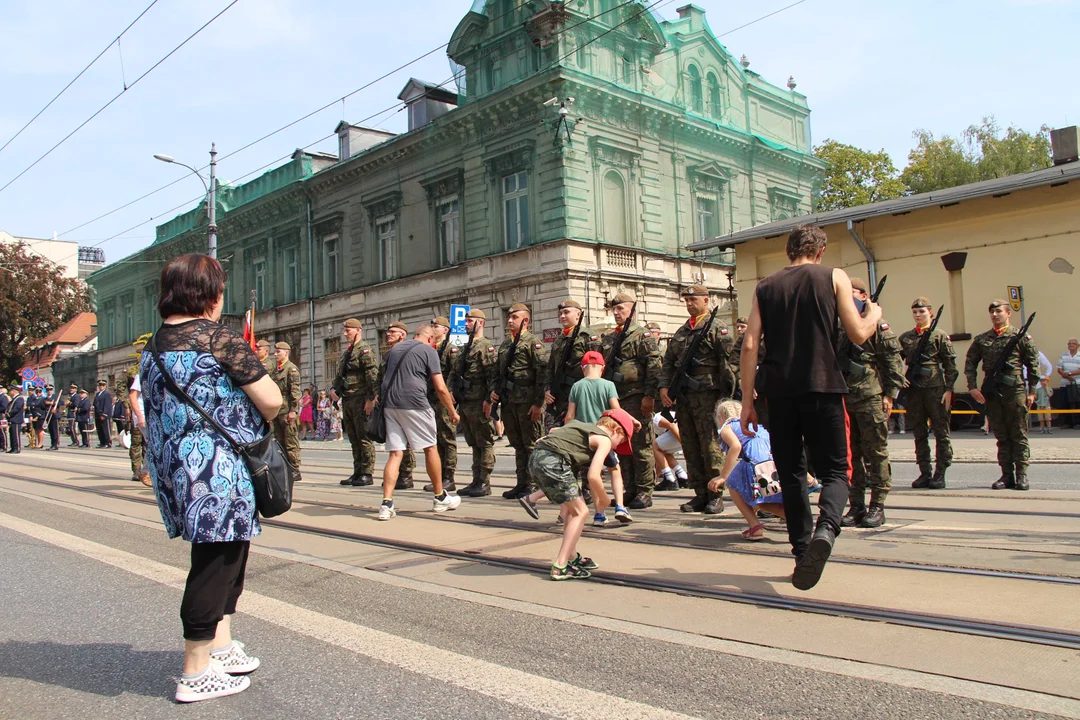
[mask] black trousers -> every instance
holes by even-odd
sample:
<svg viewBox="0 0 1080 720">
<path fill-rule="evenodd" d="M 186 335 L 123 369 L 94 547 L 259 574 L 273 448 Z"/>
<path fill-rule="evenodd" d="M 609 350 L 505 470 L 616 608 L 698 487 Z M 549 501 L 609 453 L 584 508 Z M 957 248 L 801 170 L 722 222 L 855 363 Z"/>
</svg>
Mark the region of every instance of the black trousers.
<svg viewBox="0 0 1080 720">
<path fill-rule="evenodd" d="M 8 451 L 21 451 L 21 436 L 22 426 L 9 423 L 8 430 Z"/>
<path fill-rule="evenodd" d="M 50 447 L 57 448 L 59 447 L 59 420 L 54 414 L 47 424 L 47 428 L 50 439 Z"/>
<path fill-rule="evenodd" d="M 101 416 L 97 418 L 96 426 L 99 442 L 99 444 L 106 445 L 111 444 L 111 424 L 109 416 Z"/>
<path fill-rule="evenodd" d="M 217 625 L 224 617 L 235 613 L 237 601 L 242 592 L 250 544 L 248 541 L 191 543 L 191 564 L 181 605 L 180 613 L 185 640 L 198 641 L 212 640 L 216 633 Z"/>
<path fill-rule="evenodd" d="M 843 395 L 808 393 L 796 396 L 768 398 L 772 450 L 780 480 L 789 536 L 793 554 L 800 556 L 805 552 L 811 540 L 814 526 L 807 487 L 807 454 L 822 486 L 819 502 L 819 523 L 828 523 L 836 534 L 840 534 L 840 520 L 849 495 L 850 463 L 847 415 Z"/>
</svg>

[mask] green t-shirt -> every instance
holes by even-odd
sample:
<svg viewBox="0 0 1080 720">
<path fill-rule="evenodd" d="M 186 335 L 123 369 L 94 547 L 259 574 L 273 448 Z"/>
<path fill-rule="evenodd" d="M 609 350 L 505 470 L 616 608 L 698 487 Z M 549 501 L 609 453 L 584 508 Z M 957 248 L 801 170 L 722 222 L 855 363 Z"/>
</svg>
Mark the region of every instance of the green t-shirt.
<svg viewBox="0 0 1080 720">
<path fill-rule="evenodd" d="M 555 428 L 547 435 L 537 441 L 535 448 L 553 451 L 568 458 L 576 474 L 591 463 L 593 452 L 589 446 L 590 436 L 595 435 L 609 437 L 605 431 L 594 424 L 573 420 L 560 427 Z"/>
<path fill-rule="evenodd" d="M 587 423 L 596 423 L 600 418 L 602 414 L 611 408 L 610 399 L 618 399 L 618 395 L 615 385 L 611 381 L 601 378 L 583 378 L 576 381 L 572 387 L 568 402 L 576 404 L 575 419 Z"/>
</svg>

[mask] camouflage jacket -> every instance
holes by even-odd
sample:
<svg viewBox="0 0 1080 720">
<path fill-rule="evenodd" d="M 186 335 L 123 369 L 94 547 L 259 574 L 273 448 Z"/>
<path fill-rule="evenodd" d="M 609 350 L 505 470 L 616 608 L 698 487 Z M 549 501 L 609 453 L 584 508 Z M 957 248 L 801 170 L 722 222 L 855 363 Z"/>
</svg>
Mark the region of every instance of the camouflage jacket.
<svg viewBox="0 0 1080 720">
<path fill-rule="evenodd" d="M 543 385 L 556 399 L 556 404 L 566 403 L 569 397 L 571 386 L 584 375 L 580 364 L 584 353 L 590 349 L 591 338 L 594 337 L 589 329 L 582 327 L 574 338 L 562 331 L 552 342 L 546 364 Z M 573 343 L 565 368 L 557 368 L 558 364 L 562 361 L 567 343 Z M 568 331 L 573 334 L 573 326 Z"/>
<path fill-rule="evenodd" d="M 493 392 L 500 377 L 507 373 L 507 390 L 500 398 L 501 402 L 523 403 L 543 407 L 544 403 L 544 385 L 547 359 L 544 353 L 544 346 L 541 339 L 527 330 L 521 333 L 518 345 L 512 358 L 508 357 L 513 340 L 513 336 L 508 336 L 499 347 L 497 366 L 488 389 Z"/>
<path fill-rule="evenodd" d="M 1000 335 L 992 329 L 977 336 L 973 339 L 966 356 L 965 373 L 969 390 L 977 387 L 977 372 L 979 363 L 982 363 L 984 376 L 993 370 L 1010 339 L 1018 334 L 1018 329 L 1010 326 L 1005 328 Z M 1038 352 L 1030 336 L 1026 335 L 1019 342 L 1001 371 L 1003 389 L 1009 386 L 1021 388 L 1024 382 L 1022 368 L 1027 370 L 1027 382 L 1030 393 L 1034 393 L 1039 383 Z"/>
<path fill-rule="evenodd" d="M 592 340 L 594 349 L 600 351 L 604 356 L 606 365 L 613 368 L 611 379 L 615 384 L 620 398 L 643 394 L 654 398 L 658 397 L 658 388 L 661 369 L 661 354 L 655 338 L 642 325 L 634 323 L 630 328 L 623 342 L 619 358 L 614 357 L 614 347 L 619 331 L 618 327 L 601 335 L 598 340 Z M 606 366 L 605 377 L 608 377 Z"/>
<path fill-rule="evenodd" d="M 739 335 L 735 341 L 730 362 L 731 368 L 735 378 L 735 385 L 737 390 L 740 386 L 741 380 L 741 356 L 745 334 Z M 765 345 L 763 336 L 758 345 L 758 366 L 765 357 Z M 763 375 L 759 372 L 756 376 L 756 385 L 761 386 L 762 379 Z"/>
<path fill-rule="evenodd" d="M 899 340 L 906 365 L 910 369 L 914 362 L 918 365 L 912 372 L 911 388 L 937 388 L 944 387 L 951 392 L 958 376 L 956 353 L 946 333 L 936 329 L 927 342 L 925 353 L 921 361 L 915 357 L 921 335 L 913 328 L 901 334 Z"/>
<path fill-rule="evenodd" d="M 497 364 L 497 349 L 489 339 L 477 336 L 466 354 L 464 345 L 456 355 L 456 366 L 453 370 L 451 387 L 455 392 L 455 399 L 459 402 L 473 402 L 486 400 L 489 396 L 490 388 L 494 382 Z"/>
<path fill-rule="evenodd" d="M 354 344 L 349 346 L 342 355 L 338 365 L 337 374 L 333 384 L 334 390 L 343 397 L 351 397 L 359 395 L 365 399 L 373 399 L 378 391 L 379 368 L 372 349 L 360 339 Z"/>
<path fill-rule="evenodd" d="M 444 383 L 450 388 L 451 386 L 453 375 L 458 364 L 458 359 L 462 351 L 462 347 L 449 342 L 449 334 L 447 340 L 440 344 L 436 349 L 439 356 Z"/>
<path fill-rule="evenodd" d="M 271 366 L 270 376 L 277 385 L 282 395 L 282 404 L 278 414 L 279 417 L 290 412 L 299 412 L 299 402 L 302 394 L 300 374 L 298 368 L 288 359 L 279 369 L 275 363 Z"/>
<path fill-rule="evenodd" d="M 854 343 L 841 331 L 838 357 L 842 373 L 849 388 L 847 399 L 852 402 L 882 395 L 895 399 L 906 383 L 902 358 L 902 349 L 899 341 L 887 323 L 881 321 L 873 336 L 860 345 Z"/>
<path fill-rule="evenodd" d="M 734 374 L 732 370 L 734 339 L 726 324 L 716 318 L 709 330 L 709 334 L 698 347 L 697 354 L 688 367 L 692 389 L 696 383 L 700 385 L 697 389 L 709 389 L 730 397 L 734 390 Z M 683 355 L 692 341 L 695 333 L 701 332 L 700 328 L 695 330 L 688 321 L 678 329 L 669 341 L 663 360 L 659 380 L 659 388 L 666 388 L 670 386 L 681 364 Z M 699 322 L 706 322 L 704 315 Z"/>
</svg>

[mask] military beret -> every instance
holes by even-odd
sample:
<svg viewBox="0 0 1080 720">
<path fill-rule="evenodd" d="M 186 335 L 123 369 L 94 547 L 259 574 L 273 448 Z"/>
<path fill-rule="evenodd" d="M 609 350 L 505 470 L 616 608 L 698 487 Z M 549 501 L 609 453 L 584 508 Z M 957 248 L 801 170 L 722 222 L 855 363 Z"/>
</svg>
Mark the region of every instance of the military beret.
<svg viewBox="0 0 1080 720">
<path fill-rule="evenodd" d="M 362 326 L 360 320 L 353 318 L 349 318 L 344 323 L 344 328 L 353 328 L 360 329 Z"/>
<path fill-rule="evenodd" d="M 288 351 L 291 350 L 291 346 L 286 342 L 276 342 L 275 348 L 279 350 L 284 350 Z"/>
<path fill-rule="evenodd" d="M 571 308 L 582 309 L 580 304 L 576 301 L 572 299 L 568 299 L 563 301 L 558 305 L 558 309 L 561 310 L 567 308 Z"/>
<path fill-rule="evenodd" d="M 624 303 L 632 303 L 636 302 L 636 298 L 631 293 L 625 292 L 620 292 L 613 297 L 610 304 L 613 305 Z"/>
<path fill-rule="evenodd" d="M 485 313 L 481 310 L 476 308 L 471 308 L 466 315 L 467 318 L 471 318 L 486 319 Z"/>
<path fill-rule="evenodd" d="M 390 324 L 387 329 L 399 329 L 408 334 L 408 329 L 407 325 L 399 321 L 395 321 Z"/>
<path fill-rule="evenodd" d="M 748 319 L 745 317 L 738 317 L 736 321 L 737 324 L 748 324 Z"/>
<path fill-rule="evenodd" d="M 264 339 L 265 340 L 259 340 L 256 344 L 257 347 L 265 347 L 269 348 L 270 347 L 270 343 Z"/>
<path fill-rule="evenodd" d="M 988 310 L 993 310 L 1000 307 L 1004 307 L 1011 311 L 1011 307 L 1010 307 L 1008 302 L 1000 299 L 993 299 L 989 305 Z"/>
<path fill-rule="evenodd" d="M 659 323 L 654 322 L 650 322 L 645 326 L 650 330 L 661 330 Z"/>
<path fill-rule="evenodd" d="M 855 277 L 851 277 L 850 281 L 853 288 L 862 292 L 865 293 L 867 292 L 867 287 L 865 281 L 860 278 Z"/>
<path fill-rule="evenodd" d="M 441 326 L 450 329 L 450 324 L 449 319 L 444 316 L 438 316 L 433 319 L 431 325 Z"/>
<path fill-rule="evenodd" d="M 530 313 L 529 307 L 522 303 L 516 303 L 509 308 L 509 313 L 523 312 Z"/>
<path fill-rule="evenodd" d="M 926 308 L 928 309 L 932 308 L 931 302 L 926 298 L 921 296 L 916 298 L 913 302 L 911 306 L 912 309 L 922 308 Z"/>
<path fill-rule="evenodd" d="M 691 296 L 700 296 L 709 297 L 709 290 L 703 285 L 693 285 L 683 289 L 680 294 L 682 297 Z"/>
</svg>

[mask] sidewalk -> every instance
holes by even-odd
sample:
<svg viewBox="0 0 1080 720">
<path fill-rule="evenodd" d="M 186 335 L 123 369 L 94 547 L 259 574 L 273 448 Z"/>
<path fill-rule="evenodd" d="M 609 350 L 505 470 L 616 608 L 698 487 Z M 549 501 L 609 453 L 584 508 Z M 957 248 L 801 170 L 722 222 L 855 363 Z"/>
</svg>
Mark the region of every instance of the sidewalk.
<svg viewBox="0 0 1080 720">
<path fill-rule="evenodd" d="M 1041 435 L 1036 428 L 1030 439 L 1033 463 L 1065 463 L 1080 462 L 1080 430 L 1067 430 L 1055 429 L 1053 435 Z M 985 436 L 979 431 L 964 431 L 952 434 L 954 462 L 975 463 L 979 462 L 996 463 L 996 442 L 993 436 Z M 895 434 L 890 435 L 889 443 L 890 459 L 895 462 L 915 462 L 914 436 L 909 432 L 901 435 Z M 303 449 L 350 451 L 348 439 L 341 442 L 301 441 Z M 504 439 L 495 444 L 496 455 L 513 456 L 513 450 Z M 466 446 L 463 436 L 458 437 L 459 452 L 463 452 Z M 933 454 L 933 435 L 930 436 L 931 452 Z"/>
</svg>

